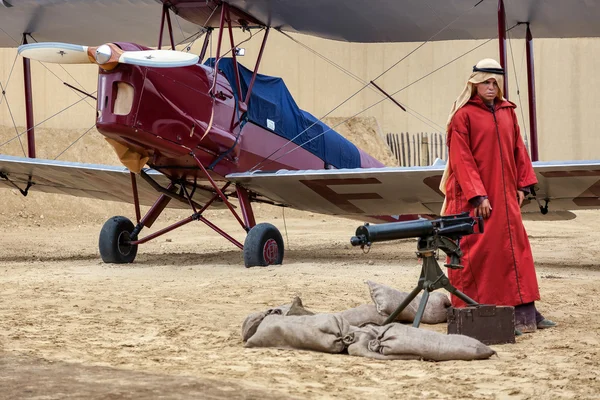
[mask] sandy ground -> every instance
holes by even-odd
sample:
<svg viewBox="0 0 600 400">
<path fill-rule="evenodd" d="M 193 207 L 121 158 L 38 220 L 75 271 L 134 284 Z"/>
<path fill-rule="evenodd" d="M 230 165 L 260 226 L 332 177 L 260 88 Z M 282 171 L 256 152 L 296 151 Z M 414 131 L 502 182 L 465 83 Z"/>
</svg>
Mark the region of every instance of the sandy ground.
<svg viewBox="0 0 600 400">
<path fill-rule="evenodd" d="M 244 269 L 240 251 L 198 222 L 141 246 L 135 263 L 123 266 L 102 264 L 98 254 L 97 239 L 104 210 L 60 223 L 25 211 L 20 216 L 6 211 L 0 218 L 0 398 L 60 399 L 65 398 L 356 398 L 575 398 L 600 398 L 600 295 L 600 251 L 596 246 L 600 212 L 580 212 L 576 220 L 563 222 L 527 222 L 542 293 L 538 308 L 560 327 L 518 337 L 516 344 L 493 346 L 499 356 L 484 361 L 462 362 L 380 361 L 363 358 L 301 351 L 244 348 L 239 331 L 247 314 L 289 302 L 297 294 L 308 308 L 315 311 L 338 311 L 370 302 L 366 283 L 367 278 L 408 292 L 416 283 L 420 268 L 414 256 L 415 242 L 411 240 L 376 245 L 368 255 L 348 245 L 349 238 L 361 223 L 299 212 L 259 206 L 257 219 L 274 223 L 280 228 L 288 245 L 284 266 Z M 244 232 L 231 217 L 222 211 L 207 214 L 241 240 Z M 175 220 L 176 214 L 170 214 L 155 229 Z M 442 324 L 422 327 L 442 332 L 447 328 Z M 131 206 L 122 211 L 131 216 Z"/>
</svg>

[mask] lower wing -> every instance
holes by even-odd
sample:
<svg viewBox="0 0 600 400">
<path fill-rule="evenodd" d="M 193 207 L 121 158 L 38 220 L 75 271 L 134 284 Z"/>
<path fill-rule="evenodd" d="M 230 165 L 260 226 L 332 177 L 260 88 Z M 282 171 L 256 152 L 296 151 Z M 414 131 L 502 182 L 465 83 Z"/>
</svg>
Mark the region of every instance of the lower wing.
<svg viewBox="0 0 600 400">
<path fill-rule="evenodd" d="M 230 174 L 226 178 L 256 193 L 282 205 L 325 214 L 355 217 L 362 215 L 374 215 L 439 214 L 443 200 L 443 194 L 438 189 L 445 166 L 437 163 L 427 167 L 395 167 L 364 169 L 281 171 L 265 173 L 259 172 Z M 540 207 L 547 207 L 549 212 L 542 219 L 570 219 L 575 215 L 567 211 L 586 209 L 600 209 L 600 161 L 570 161 L 568 162 L 533 162 L 538 181 L 536 192 L 540 205 L 530 196 L 523 206 L 523 213 L 540 213 Z"/>
<path fill-rule="evenodd" d="M 20 189 L 25 194 L 28 190 L 113 201 L 134 203 L 130 171 L 124 167 L 48 160 L 0 155 L 0 188 Z M 146 181 L 136 176 L 136 183 L 140 204 L 148 206 L 154 204 L 158 197 L 158 191 Z M 168 177 L 154 170 L 146 170 L 145 173 L 156 183 L 164 188 L 170 183 Z M 205 204 L 214 194 L 210 191 L 200 189 L 194 191 L 193 199 L 196 203 Z M 167 207 L 186 209 L 190 207 L 187 202 L 171 201 Z M 224 208 L 223 202 L 216 201 L 211 207 Z"/>
</svg>

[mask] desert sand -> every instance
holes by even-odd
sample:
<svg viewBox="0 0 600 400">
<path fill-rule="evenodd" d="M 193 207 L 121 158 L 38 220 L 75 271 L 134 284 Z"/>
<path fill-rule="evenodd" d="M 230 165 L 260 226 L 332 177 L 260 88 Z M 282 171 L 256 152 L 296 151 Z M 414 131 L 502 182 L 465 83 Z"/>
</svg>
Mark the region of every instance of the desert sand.
<svg viewBox="0 0 600 400">
<path fill-rule="evenodd" d="M 302 351 L 244 348 L 241 338 L 241 325 L 248 314 L 288 302 L 299 295 L 307 308 L 317 312 L 339 311 L 370 302 L 366 279 L 407 291 L 414 288 L 421 268 L 415 257 L 415 239 L 376 244 L 367 255 L 348 244 L 359 222 L 267 206 L 256 206 L 257 221 L 274 223 L 282 232 L 287 247 L 283 266 L 244 269 L 241 251 L 200 223 L 191 224 L 141 246 L 134 264 L 110 265 L 102 263 L 96 247 L 101 224 L 112 215 L 135 215 L 131 205 L 32 193 L 24 199 L 15 190 L 2 190 L 0 200 L 0 398 L 14 399 L 117 398 L 225 398 L 229 399 L 320 398 L 358 399 L 369 398 L 438 398 L 583 399 L 600 398 L 600 290 L 600 252 L 594 238 L 599 237 L 600 211 L 578 212 L 575 220 L 560 222 L 526 221 L 535 258 L 542 299 L 537 305 L 543 314 L 559 323 L 559 327 L 518 337 L 516 344 L 492 346 L 498 355 L 488 360 L 465 362 L 380 361 L 356 357 Z M 76 161 L 115 163 L 117 159 L 96 132 L 86 136 L 60 158 Z M 242 241 L 245 233 L 227 211 L 208 211 L 205 216 Z M 359 145 L 376 157 L 387 157 L 374 126 Z M 168 211 L 146 234 L 188 216 L 184 211 Z M 40 131 L 40 142 L 58 137 L 76 139 L 82 132 Z M 52 158 L 66 147 L 55 143 L 56 148 L 40 147 L 40 156 Z M 421 328 L 445 332 L 445 323 Z M 11 143 L 14 149 L 2 152 L 18 155 L 21 147 Z M 363 122 L 354 124 L 362 129 L 369 124 Z"/>
<path fill-rule="evenodd" d="M 572 222 L 526 222 L 536 261 L 542 298 L 537 307 L 549 318 L 560 323 L 557 328 L 524 335 L 514 344 L 492 346 L 499 356 L 483 361 L 459 362 L 385 361 L 301 351 L 244 348 L 240 335 L 241 325 L 247 314 L 291 301 L 297 294 L 312 311 L 339 311 L 371 301 L 364 281 L 370 279 L 408 292 L 416 283 L 420 271 L 413 240 L 376 244 L 367 255 L 347 243 L 359 222 L 263 206 L 257 208 L 257 219 L 273 223 L 281 229 L 287 246 L 284 265 L 245 269 L 239 251 L 198 222 L 141 246 L 135 263 L 127 265 L 103 265 L 97 251 L 97 237 L 103 218 L 99 210 L 107 206 L 101 203 L 87 218 L 60 223 L 48 218 L 6 213 L 1 217 L 0 278 L 0 385 L 5 398 L 366 398 L 597 398 L 599 394 L 600 268 L 598 264 L 600 253 L 595 246 L 600 212 L 580 212 Z M 231 216 L 218 210 L 207 215 L 243 240 L 243 232 Z M 172 213 L 153 229 L 159 228 L 179 217 Z M 445 324 L 421 326 L 444 333 Z M 82 200 L 69 199 L 69 207 L 74 210 Z"/>
</svg>

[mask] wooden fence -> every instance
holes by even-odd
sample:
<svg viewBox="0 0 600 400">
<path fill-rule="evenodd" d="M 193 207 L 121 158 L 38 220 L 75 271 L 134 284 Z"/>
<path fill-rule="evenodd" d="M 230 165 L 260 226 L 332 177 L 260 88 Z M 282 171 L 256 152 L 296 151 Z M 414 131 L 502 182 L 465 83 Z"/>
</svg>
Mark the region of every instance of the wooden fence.
<svg viewBox="0 0 600 400">
<path fill-rule="evenodd" d="M 388 133 L 386 136 L 386 141 L 398 163 L 398 166 L 425 166 L 430 165 L 434 162 L 436 158 L 447 160 L 447 156 L 446 135 L 442 133 L 427 133 L 423 132 L 410 134 L 411 133 Z"/>
</svg>

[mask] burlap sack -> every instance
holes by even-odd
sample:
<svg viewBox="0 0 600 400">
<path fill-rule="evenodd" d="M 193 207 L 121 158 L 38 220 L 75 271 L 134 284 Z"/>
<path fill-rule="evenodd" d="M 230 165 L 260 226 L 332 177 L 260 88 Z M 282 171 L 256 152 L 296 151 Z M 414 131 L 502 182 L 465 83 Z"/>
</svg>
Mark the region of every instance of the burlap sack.
<svg viewBox="0 0 600 400">
<path fill-rule="evenodd" d="M 361 356 L 379 359 L 420 359 L 433 361 L 464 360 L 486 359 L 497 353 L 492 349 L 475 339 L 462 335 L 447 335 L 423 329 L 414 328 L 397 323 L 393 323 L 383 326 L 369 326 L 354 330 L 355 341 L 347 347 L 349 355 Z"/>
<path fill-rule="evenodd" d="M 318 351 L 329 353 L 340 353 L 354 340 L 350 330 L 350 326 L 346 320 L 338 315 L 328 314 L 293 316 L 271 315 L 265 317 L 254 334 L 247 340 L 245 347 L 266 347 L 287 348 Z"/>
<path fill-rule="evenodd" d="M 288 316 L 309 315 L 314 315 L 315 313 L 305 308 L 303 305 L 301 298 L 300 298 L 296 296 L 293 301 L 290 307 L 290 308 L 284 315 Z"/>
<path fill-rule="evenodd" d="M 258 327 L 265 317 L 269 315 L 282 315 L 286 316 L 291 315 L 313 315 L 314 313 L 304 308 L 301 298 L 296 296 L 293 300 L 291 304 L 282 305 L 271 309 L 251 314 L 244 320 L 242 327 L 242 340 L 245 342 L 255 333 Z"/>
<path fill-rule="evenodd" d="M 370 281 L 367 281 L 371 297 L 379 313 L 386 316 L 391 315 L 409 294 L 397 290 L 387 286 Z M 429 324 L 435 324 L 447 321 L 447 309 L 451 304 L 450 299 L 444 293 L 431 291 L 421 322 Z M 396 321 L 411 322 L 413 321 L 417 311 L 421 296 L 417 296 L 396 318 Z"/>
<path fill-rule="evenodd" d="M 383 327 L 381 326 L 375 326 L 371 325 L 360 328 L 356 328 L 353 333 L 354 335 L 354 342 L 348 346 L 348 354 L 354 356 L 359 356 L 385 360 L 416 360 L 422 358 L 418 355 L 414 354 L 388 354 L 384 355 L 374 351 L 369 350 L 369 343 L 377 339 L 382 329 L 391 326 L 391 324 Z"/>
<path fill-rule="evenodd" d="M 362 327 L 369 324 L 382 325 L 387 318 L 388 317 L 377 312 L 376 306 L 372 304 L 364 304 L 357 307 L 340 312 L 334 314 L 340 316 L 348 321 L 351 326 Z"/>
<path fill-rule="evenodd" d="M 292 304 L 288 304 L 279 306 L 274 308 L 259 312 L 254 313 L 249 315 L 244 321 L 242 325 L 242 338 L 245 343 L 256 331 L 258 327 L 265 317 L 269 315 L 286 315 L 292 307 L 293 302 Z"/>
</svg>

